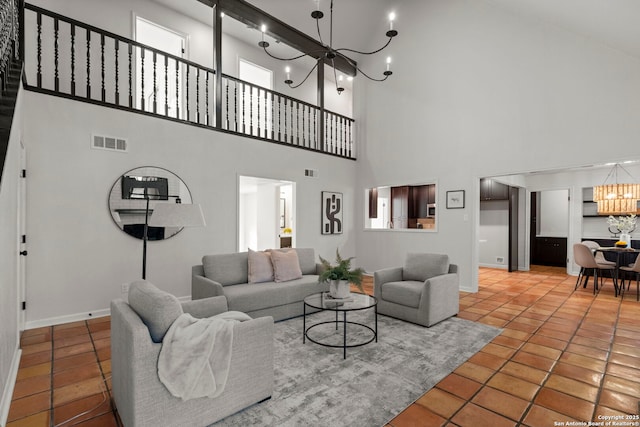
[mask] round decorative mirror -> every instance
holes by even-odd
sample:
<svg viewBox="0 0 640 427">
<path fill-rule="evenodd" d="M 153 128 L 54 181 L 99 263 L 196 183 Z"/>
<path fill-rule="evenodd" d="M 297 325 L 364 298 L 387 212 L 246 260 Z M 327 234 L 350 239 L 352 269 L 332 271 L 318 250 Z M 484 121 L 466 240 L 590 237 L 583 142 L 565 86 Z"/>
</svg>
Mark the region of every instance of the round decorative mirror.
<svg viewBox="0 0 640 427">
<path fill-rule="evenodd" d="M 166 203 L 175 203 L 192 204 L 191 194 L 185 183 L 176 175 L 168 170 L 157 167 L 148 166 L 133 169 L 125 173 L 117 179 L 110 191 L 108 202 L 110 214 L 116 225 L 126 233 L 135 238 L 143 239 L 145 225 L 152 217 L 155 205 Z M 169 238 L 180 232 L 183 227 L 156 227 L 149 225 L 147 229 L 147 240 L 161 240 Z"/>
</svg>

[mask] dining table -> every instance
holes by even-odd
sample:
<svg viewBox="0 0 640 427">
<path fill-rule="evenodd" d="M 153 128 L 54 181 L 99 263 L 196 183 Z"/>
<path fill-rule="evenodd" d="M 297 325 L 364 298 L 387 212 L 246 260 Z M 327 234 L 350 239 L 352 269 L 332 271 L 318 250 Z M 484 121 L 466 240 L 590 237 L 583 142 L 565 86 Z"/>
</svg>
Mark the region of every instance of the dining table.
<svg viewBox="0 0 640 427">
<path fill-rule="evenodd" d="M 628 247 L 614 247 L 599 247 L 594 251 L 603 253 L 604 255 L 611 254 L 610 256 L 613 257 L 616 264 L 614 278 L 613 278 L 615 293 L 616 297 L 624 291 L 624 286 L 618 287 L 618 280 L 620 277 L 620 267 L 632 264 L 634 263 L 640 251 L 639 249 Z"/>
</svg>

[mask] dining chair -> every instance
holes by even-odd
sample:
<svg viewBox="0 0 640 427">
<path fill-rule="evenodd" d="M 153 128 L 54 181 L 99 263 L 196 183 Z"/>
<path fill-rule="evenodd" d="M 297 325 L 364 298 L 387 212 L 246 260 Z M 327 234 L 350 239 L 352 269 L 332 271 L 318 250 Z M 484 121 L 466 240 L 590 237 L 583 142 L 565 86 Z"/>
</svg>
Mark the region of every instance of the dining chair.
<svg viewBox="0 0 640 427">
<path fill-rule="evenodd" d="M 597 242 L 593 241 L 582 241 L 581 243 L 589 247 L 595 255 L 594 256 L 595 259 L 598 264 L 616 266 L 616 262 L 607 260 L 602 252 L 596 252 L 596 250 L 601 247 L 600 246 Z"/>
<path fill-rule="evenodd" d="M 636 285 L 637 291 L 636 290 L 637 297 L 637 301 L 640 301 L 640 254 L 634 263 L 630 266 L 623 266 L 619 269 L 625 272 L 634 273 L 636 281 Z M 624 289 L 624 275 L 623 280 L 621 286 L 621 291 L 625 290 Z M 629 288 L 631 283 L 631 279 L 627 285 L 627 291 Z"/>
<path fill-rule="evenodd" d="M 598 279 L 599 277 L 602 285 L 602 275 L 604 271 L 609 271 L 611 275 L 614 285 L 615 293 L 617 296 L 618 288 L 616 278 L 616 269 L 615 265 L 599 264 L 601 263 L 596 262 L 595 257 L 591 249 L 586 245 L 582 243 L 576 243 L 573 247 L 575 263 L 581 267 L 581 269 L 574 289 L 575 291 L 584 277 L 588 277 L 587 274 L 592 271 L 594 276 L 594 295 L 598 290 Z"/>
</svg>

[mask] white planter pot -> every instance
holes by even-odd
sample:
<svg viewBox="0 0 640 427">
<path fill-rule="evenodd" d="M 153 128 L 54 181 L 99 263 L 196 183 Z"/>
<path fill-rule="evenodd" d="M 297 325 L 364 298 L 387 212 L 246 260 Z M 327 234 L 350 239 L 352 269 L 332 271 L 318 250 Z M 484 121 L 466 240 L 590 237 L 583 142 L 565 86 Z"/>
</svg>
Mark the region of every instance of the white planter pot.
<svg viewBox="0 0 640 427">
<path fill-rule="evenodd" d="M 350 293 L 350 285 L 348 281 L 342 280 L 331 280 L 330 283 L 330 288 L 329 292 L 332 297 L 337 298 L 345 298 L 349 297 Z"/>
</svg>

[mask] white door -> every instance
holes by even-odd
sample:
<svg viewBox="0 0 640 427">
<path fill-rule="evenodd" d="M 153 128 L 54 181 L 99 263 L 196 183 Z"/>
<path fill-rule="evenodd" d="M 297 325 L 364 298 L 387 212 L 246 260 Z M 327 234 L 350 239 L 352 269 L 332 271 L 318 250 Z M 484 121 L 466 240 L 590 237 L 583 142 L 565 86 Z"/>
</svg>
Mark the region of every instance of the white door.
<svg viewBox="0 0 640 427">
<path fill-rule="evenodd" d="M 245 123 L 245 128 L 244 132 L 256 136 L 261 136 L 270 135 L 271 131 L 271 98 L 266 90 L 248 86 L 239 88 L 239 89 L 244 96 L 239 95 L 239 114 L 240 116 L 239 123 Z M 273 71 L 239 58 L 239 79 L 244 81 L 267 89 L 272 90 L 273 86 Z"/>
<path fill-rule="evenodd" d="M 155 79 L 154 75 L 154 64 L 153 51 L 137 48 L 136 53 L 136 104 L 139 109 L 178 118 L 185 117 L 183 105 L 184 87 L 183 78 L 184 66 L 174 59 L 161 55 L 156 55 Z M 186 50 L 187 36 L 166 28 L 140 17 L 136 17 L 135 24 L 136 31 L 135 38 L 138 42 L 175 56 L 183 59 Z"/>
</svg>

